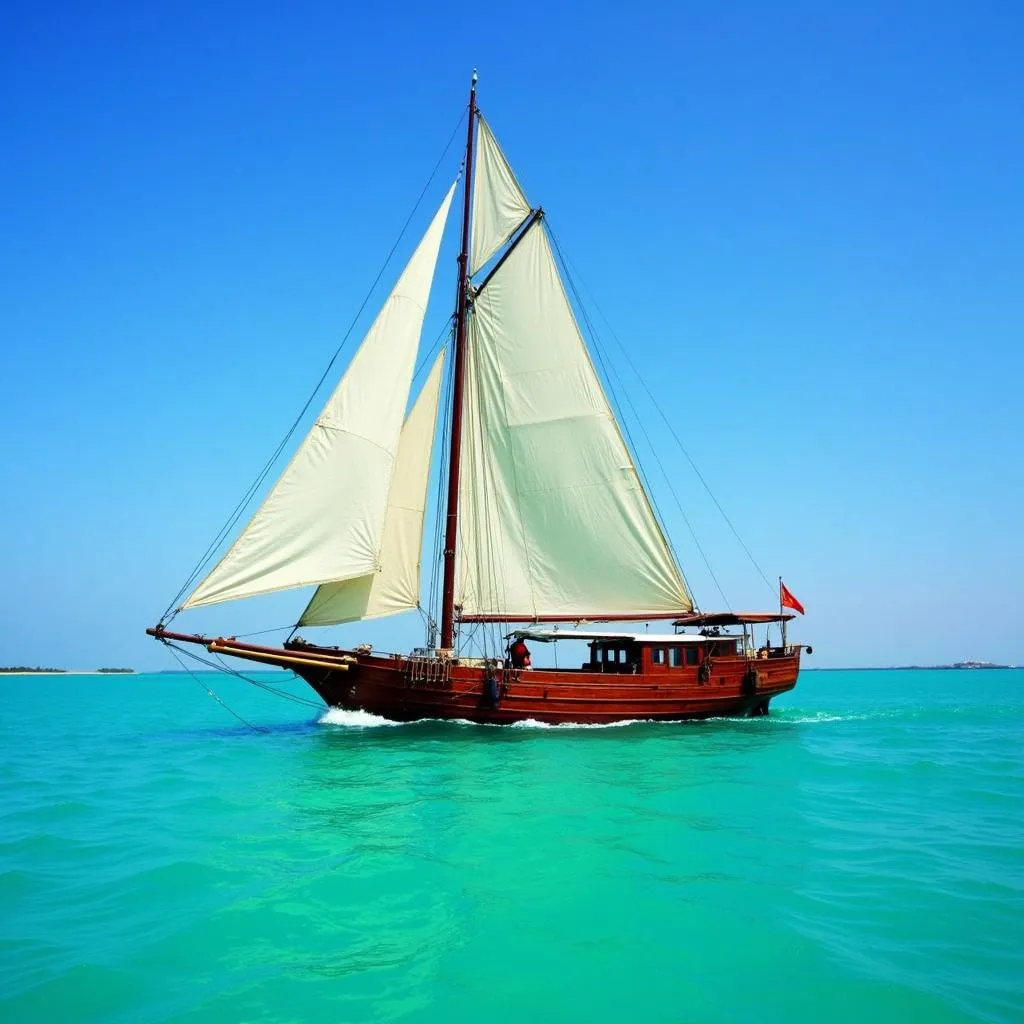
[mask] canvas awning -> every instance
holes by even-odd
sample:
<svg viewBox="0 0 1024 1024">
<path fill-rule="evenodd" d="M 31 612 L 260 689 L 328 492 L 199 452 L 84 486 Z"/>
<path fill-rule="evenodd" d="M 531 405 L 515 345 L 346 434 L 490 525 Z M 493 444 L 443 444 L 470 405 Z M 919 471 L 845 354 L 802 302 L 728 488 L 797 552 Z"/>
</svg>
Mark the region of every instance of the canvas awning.
<svg viewBox="0 0 1024 1024">
<path fill-rule="evenodd" d="M 794 614 L 778 613 L 750 612 L 695 612 L 678 617 L 673 624 L 677 626 L 724 626 L 744 624 L 755 624 L 788 621 L 794 618 Z"/>
</svg>

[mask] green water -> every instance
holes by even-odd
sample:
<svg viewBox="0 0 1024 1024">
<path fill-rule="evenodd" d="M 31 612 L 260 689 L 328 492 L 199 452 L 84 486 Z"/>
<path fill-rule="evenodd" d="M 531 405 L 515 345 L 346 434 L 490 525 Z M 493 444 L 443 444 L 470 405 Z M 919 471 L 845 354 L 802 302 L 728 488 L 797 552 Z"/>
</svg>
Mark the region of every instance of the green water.
<svg viewBox="0 0 1024 1024">
<path fill-rule="evenodd" d="M 618 1021 L 1024 1021 L 1024 671 L 807 672 L 771 719 L 591 729 L 492 728 L 453 724 L 357 725 L 361 716 L 320 715 L 219 676 L 206 677 L 230 706 L 268 731 L 243 727 L 186 676 L 3 678 L 0 693 L 0 1021 Z"/>
</svg>

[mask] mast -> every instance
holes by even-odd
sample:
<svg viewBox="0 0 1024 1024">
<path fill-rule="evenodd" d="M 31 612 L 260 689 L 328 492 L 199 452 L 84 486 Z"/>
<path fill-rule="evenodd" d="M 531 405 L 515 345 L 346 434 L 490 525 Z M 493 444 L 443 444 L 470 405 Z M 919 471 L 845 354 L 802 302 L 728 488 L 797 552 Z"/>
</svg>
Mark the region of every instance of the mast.
<svg viewBox="0 0 1024 1024">
<path fill-rule="evenodd" d="M 472 192 L 473 148 L 476 111 L 476 93 L 477 73 L 474 68 L 471 82 L 465 163 L 465 180 L 461 251 L 458 262 L 458 284 L 456 316 L 453 391 L 446 524 L 443 557 L 443 577 L 440 648 L 453 649 L 454 635 L 455 550 L 457 544 L 461 441 L 464 385 L 466 322 L 468 302 L 468 261 Z"/>
</svg>

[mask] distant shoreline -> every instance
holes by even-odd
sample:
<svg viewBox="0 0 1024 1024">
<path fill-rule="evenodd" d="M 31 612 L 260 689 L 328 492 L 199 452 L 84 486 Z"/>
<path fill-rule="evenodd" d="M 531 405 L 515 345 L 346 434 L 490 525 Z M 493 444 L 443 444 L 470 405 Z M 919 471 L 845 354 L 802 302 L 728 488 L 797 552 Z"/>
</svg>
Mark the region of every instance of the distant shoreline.
<svg viewBox="0 0 1024 1024">
<path fill-rule="evenodd" d="M 813 671 L 912 671 L 955 670 L 959 671 L 982 670 L 1014 670 L 1022 666 L 992 663 L 976 664 L 916 665 L 877 666 L 849 667 L 801 667 L 801 673 Z"/>
<path fill-rule="evenodd" d="M 67 669 L 6 669 L 0 668 L 0 676 L 58 676 L 69 675 L 73 676 L 84 675 L 120 675 L 137 674 L 135 669 L 99 669 L 89 670 Z"/>
</svg>

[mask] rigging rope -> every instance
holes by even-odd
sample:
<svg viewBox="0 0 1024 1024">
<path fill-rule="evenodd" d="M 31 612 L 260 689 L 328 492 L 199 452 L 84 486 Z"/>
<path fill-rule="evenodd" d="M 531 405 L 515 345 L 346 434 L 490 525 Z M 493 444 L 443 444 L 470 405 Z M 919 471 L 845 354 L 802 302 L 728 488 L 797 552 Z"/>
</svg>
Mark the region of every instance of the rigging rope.
<svg viewBox="0 0 1024 1024">
<path fill-rule="evenodd" d="M 281 698 L 297 704 L 319 710 L 323 707 L 322 703 L 298 696 L 279 689 L 269 684 L 248 676 L 228 665 L 220 658 L 215 662 L 164 638 L 162 642 L 175 653 L 176 660 L 180 660 L 177 655 L 182 654 L 206 666 L 216 672 L 233 676 L 256 687 Z"/>
<path fill-rule="evenodd" d="M 337 361 L 385 272 L 449 151 L 466 115 L 462 113 L 458 121 L 406 220 L 341 341 L 302 408 L 273 453 L 214 539 L 210 544 L 162 615 L 160 622 L 165 623 L 174 617 L 180 609 L 179 604 L 234 527 L 249 504 L 264 482 L 301 422 Z"/>
<path fill-rule="evenodd" d="M 238 720 L 255 732 L 264 733 L 270 731 L 264 727 L 254 725 L 232 709 L 215 691 L 200 680 L 198 676 L 187 667 L 171 644 L 166 644 L 171 650 L 172 655 L 186 673 L 216 701 Z"/>
</svg>

